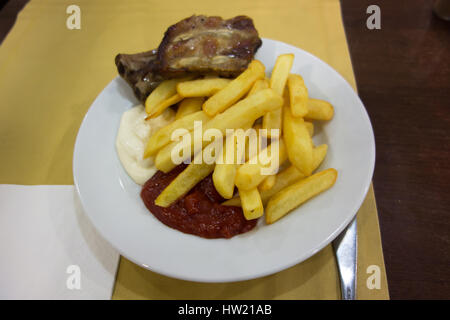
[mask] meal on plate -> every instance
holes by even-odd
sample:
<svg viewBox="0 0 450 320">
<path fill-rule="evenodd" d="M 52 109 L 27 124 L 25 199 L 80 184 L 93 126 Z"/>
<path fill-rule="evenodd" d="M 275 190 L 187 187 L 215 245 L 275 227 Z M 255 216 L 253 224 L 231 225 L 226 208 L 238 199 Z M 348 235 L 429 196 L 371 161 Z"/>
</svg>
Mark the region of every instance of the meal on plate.
<svg viewBox="0 0 450 320">
<path fill-rule="evenodd" d="M 206 238 L 228 238 L 252 230 L 263 215 L 267 224 L 272 224 L 308 200 L 333 186 L 337 177 L 337 171 L 331 168 L 315 173 L 327 154 L 328 145 L 315 146 L 312 140 L 314 133 L 314 122 L 331 120 L 334 110 L 331 104 L 322 100 L 311 98 L 300 74 L 291 73 L 294 57 L 293 53 L 278 56 L 270 76 L 266 76 L 266 67 L 253 57 L 262 43 L 251 19 L 243 15 L 226 20 L 219 17 L 191 16 L 169 27 L 157 49 L 142 53 L 117 55 L 116 62 L 119 73 L 131 87 L 141 104 L 123 113 L 116 141 L 117 152 L 124 169 L 137 184 L 142 185 L 141 197 L 145 205 L 158 220 L 177 230 Z"/>
</svg>

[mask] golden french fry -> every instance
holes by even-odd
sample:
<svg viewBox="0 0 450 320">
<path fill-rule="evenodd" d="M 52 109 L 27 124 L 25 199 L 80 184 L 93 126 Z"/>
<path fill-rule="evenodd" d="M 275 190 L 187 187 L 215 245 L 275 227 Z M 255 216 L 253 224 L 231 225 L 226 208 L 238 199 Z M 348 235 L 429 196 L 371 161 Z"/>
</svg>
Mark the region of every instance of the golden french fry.
<svg viewBox="0 0 450 320">
<path fill-rule="evenodd" d="M 290 104 L 291 112 L 294 117 L 304 117 L 308 112 L 308 91 L 301 76 L 297 74 L 290 74 L 287 82 L 287 86 L 289 90 Z"/>
<path fill-rule="evenodd" d="M 312 122 L 304 121 L 306 122 L 304 122 L 307 129 L 311 137 L 314 135 L 314 126 Z"/>
<path fill-rule="evenodd" d="M 262 116 L 266 113 L 281 107 L 283 99 L 276 94 L 272 89 L 264 89 L 240 101 L 233 106 L 226 110 L 209 121 L 203 126 L 203 132 L 208 129 L 217 129 L 224 134 L 226 133 L 226 129 L 231 129 L 240 128 Z M 157 169 L 167 173 L 176 166 L 172 161 L 171 156 L 172 150 L 181 142 L 175 141 L 160 149 L 155 159 L 155 165 Z M 192 132 L 190 133 L 191 151 L 190 155 L 185 155 L 186 159 L 191 156 L 193 151 L 194 137 Z M 202 141 L 204 147 L 211 142 L 206 141 Z"/>
<path fill-rule="evenodd" d="M 160 129 L 151 136 L 146 146 L 144 153 L 144 158 L 154 155 L 160 149 L 171 142 L 171 136 L 173 132 L 177 129 L 183 128 L 189 131 L 193 130 L 195 121 L 201 121 L 205 124 L 211 118 L 202 111 L 198 111 L 168 124 Z"/>
<path fill-rule="evenodd" d="M 282 189 L 295 182 L 306 177 L 305 175 L 298 170 L 295 166 L 292 165 L 287 168 L 276 175 L 276 180 L 274 185 L 270 190 L 261 191 L 261 195 L 264 206 L 270 198 L 276 193 Z M 325 143 L 314 148 L 313 152 L 314 160 L 314 171 L 318 168 L 323 161 L 326 155 L 328 147 Z"/>
<path fill-rule="evenodd" d="M 268 113 L 263 116 L 261 124 L 264 130 L 264 135 L 269 138 L 274 137 L 272 138 L 277 138 L 281 137 L 282 133 L 282 120 L 283 116 L 282 113 L 285 107 L 289 107 L 289 100 L 288 93 L 289 92 L 285 91 L 283 97 L 283 107 L 274 111 Z M 275 129 L 274 133 L 271 129 Z"/>
<path fill-rule="evenodd" d="M 261 191 L 262 200 L 265 206 L 272 196 L 284 188 L 288 186 L 301 179 L 306 177 L 292 165 L 287 168 L 278 174 L 274 185 L 270 190 Z"/>
<path fill-rule="evenodd" d="M 226 140 L 220 154 L 218 158 L 222 160 L 221 163 L 217 162 L 212 176 L 214 185 L 217 191 L 223 198 L 228 199 L 232 198 L 234 192 L 236 171 L 241 159 L 238 159 L 238 133 L 236 132 L 232 135 L 227 136 Z M 251 124 L 249 124 L 243 128 L 244 131 L 251 127 Z M 231 158 L 232 162 L 227 161 L 227 155 Z"/>
<path fill-rule="evenodd" d="M 173 96 L 177 93 L 176 91 L 176 87 L 178 83 L 192 79 L 192 77 L 185 77 L 185 78 L 166 80 L 162 82 L 155 88 L 147 98 L 145 102 L 145 109 L 148 114 L 152 114 L 156 107 L 169 98 Z"/>
<path fill-rule="evenodd" d="M 195 97 L 197 98 L 188 98 L 184 99 L 179 103 L 175 118 L 175 120 L 177 120 L 185 116 L 202 110 L 202 105 L 204 101 L 204 98 L 200 97 Z"/>
<path fill-rule="evenodd" d="M 305 178 L 305 175 L 298 170 L 295 166 L 291 165 L 291 166 L 282 171 L 276 175 L 276 180 L 274 185 L 271 189 L 267 190 L 260 190 L 260 195 L 264 206 L 268 202 L 271 197 L 279 191 L 297 181 L 301 179 Z M 328 147 L 326 144 L 324 144 L 314 148 L 314 171 L 319 167 L 326 155 Z M 240 197 L 235 197 L 222 203 L 223 205 L 234 206 L 241 206 Z"/>
<path fill-rule="evenodd" d="M 154 108 L 147 112 L 149 114 L 146 118 L 145 120 L 159 116 L 165 110 L 169 107 L 179 102 L 183 99 L 180 95 L 176 94 L 163 101 L 158 105 Z"/>
<path fill-rule="evenodd" d="M 177 200 L 180 197 L 184 195 L 190 191 L 195 185 L 206 177 L 214 170 L 214 164 L 208 164 L 204 161 L 201 161 L 201 164 L 195 164 L 193 160 L 170 184 L 169 184 L 155 200 L 155 204 L 162 207 L 167 207 Z"/>
<path fill-rule="evenodd" d="M 270 87 L 277 93 L 281 96 L 285 95 L 284 94 L 285 88 L 288 76 L 293 63 L 294 58 L 294 54 L 285 54 L 278 56 L 270 79 Z M 279 109 L 272 112 L 267 113 L 263 118 L 263 129 L 267 129 L 267 136 L 270 137 L 272 136 L 272 129 L 277 129 L 279 135 L 281 135 L 282 119 L 282 115 L 283 109 Z"/>
<path fill-rule="evenodd" d="M 248 97 L 249 96 L 261 90 L 269 88 L 269 82 L 265 79 L 259 79 L 254 83 L 252 87 L 248 93 Z"/>
<path fill-rule="evenodd" d="M 262 134 L 261 136 L 262 123 L 257 123 L 258 120 L 254 123 L 253 128 L 256 132 L 258 141 L 258 145 L 257 148 L 256 153 L 251 153 L 251 151 L 248 145 L 246 145 L 246 156 L 245 161 L 247 161 L 251 158 L 253 157 L 262 150 Z"/>
<path fill-rule="evenodd" d="M 308 176 L 313 172 L 313 144 L 309 133 L 304 122 L 303 118 L 294 118 L 291 113 L 290 108 L 284 106 L 284 119 L 283 128 L 284 136 L 287 148 L 287 152 L 290 162 L 294 165 L 303 173 Z"/>
<path fill-rule="evenodd" d="M 234 189 L 234 184 L 237 167 L 237 164 L 229 164 L 226 163 L 222 164 L 216 164 L 213 175 L 213 181 L 215 188 L 220 195 L 225 199 L 229 199 L 233 197 Z"/>
<path fill-rule="evenodd" d="M 293 62 L 294 58 L 294 54 L 283 54 L 278 56 L 273 70 L 271 75 L 270 82 L 270 87 L 277 93 L 282 96 L 285 88 L 286 82 L 288 78 Z"/>
<path fill-rule="evenodd" d="M 157 169 L 166 173 L 170 171 L 177 166 L 172 160 L 172 152 L 176 152 L 175 148 L 179 143 L 183 143 L 183 138 L 179 141 L 174 141 L 166 145 L 159 150 L 156 155 L 154 160 L 155 166 Z M 187 138 L 190 142 L 188 148 L 190 148 L 189 154 L 183 155 L 183 159 L 182 162 L 191 157 L 194 153 L 194 142 L 193 144 L 194 137 L 192 131 L 185 135 L 189 137 Z"/>
<path fill-rule="evenodd" d="M 328 145 L 324 144 L 318 146 L 313 149 L 313 171 L 314 171 L 320 166 L 324 159 L 327 153 L 328 149 Z"/>
<path fill-rule="evenodd" d="M 282 189 L 301 179 L 305 178 L 305 175 L 300 172 L 296 167 L 292 165 L 276 175 L 276 180 L 274 185 L 271 189 L 261 192 L 261 195 L 264 206 L 270 198 L 276 193 Z M 319 146 L 314 149 L 314 170 L 318 168 L 324 159 L 327 152 L 328 145 L 324 144 Z"/>
<path fill-rule="evenodd" d="M 183 82 L 178 84 L 176 88 L 178 94 L 184 97 L 208 97 L 213 95 L 220 90 L 227 86 L 232 80 L 228 79 L 220 78 L 216 77 L 216 78 L 201 79 Z"/>
<path fill-rule="evenodd" d="M 268 174 L 263 171 L 264 167 L 267 171 L 274 162 L 274 157 L 278 156 L 278 166 L 274 167 L 274 173 L 278 170 L 279 166 L 287 160 L 287 156 L 286 147 L 283 138 L 279 140 L 275 141 L 267 147 L 267 150 L 263 150 L 257 155 L 238 168 L 236 175 L 235 183 L 239 190 L 248 190 L 257 187 L 262 181 L 268 177 Z M 267 153 L 266 157 L 262 156 Z M 276 152 L 277 148 L 279 152 Z"/>
<path fill-rule="evenodd" d="M 334 110 L 333 106 L 329 103 L 323 100 L 315 99 L 310 99 L 312 98 L 308 99 L 308 112 L 305 117 L 305 118 L 315 120 L 330 120 L 332 119 L 334 114 Z"/>
<path fill-rule="evenodd" d="M 281 108 L 274 111 L 268 113 L 263 117 L 262 128 L 267 130 L 267 137 L 277 137 L 277 138 L 281 136 L 282 122 L 282 108 Z M 272 130 L 278 130 L 273 132 Z"/>
<path fill-rule="evenodd" d="M 227 128 L 240 128 L 249 123 L 254 121 L 268 112 L 281 108 L 283 101 L 281 97 L 277 96 L 273 90 L 269 89 L 264 89 L 238 102 L 220 114 L 216 116 L 209 122 L 205 128 L 216 128 L 220 130 L 224 133 Z"/>
<path fill-rule="evenodd" d="M 276 181 L 276 175 L 272 175 L 267 177 L 259 184 L 258 188 L 260 192 L 263 191 L 267 191 L 269 190 L 275 185 Z"/>
<path fill-rule="evenodd" d="M 285 188 L 273 196 L 269 201 L 266 208 L 266 223 L 270 224 L 278 220 L 291 211 L 313 197 L 333 186 L 337 178 L 337 171 L 331 168 L 320 172 L 297 182 L 292 185 Z"/>
<path fill-rule="evenodd" d="M 261 126 L 262 125 L 257 123 L 253 125 L 253 129 L 255 134 L 254 136 L 248 135 L 248 137 L 246 137 L 245 144 L 245 153 L 244 162 L 246 162 L 251 158 L 252 158 L 258 154 L 263 148 L 262 147 L 262 138 L 260 132 Z M 251 139 L 255 139 L 255 141 L 251 141 Z M 256 141 L 256 145 L 252 144 Z"/>
<path fill-rule="evenodd" d="M 203 105 L 203 109 L 208 115 L 213 116 L 225 110 L 231 106 L 247 93 L 256 80 L 264 78 L 265 74 L 265 68 L 263 64 L 257 60 L 253 60 L 245 71 L 226 85 L 223 89 L 219 91 L 207 100 Z"/>
<path fill-rule="evenodd" d="M 235 197 L 234 197 L 223 202 L 222 201 L 222 205 L 230 206 L 234 206 L 241 207 L 241 200 L 239 196 Z"/>
<path fill-rule="evenodd" d="M 246 219 L 249 220 L 256 219 L 262 216 L 264 212 L 264 210 L 259 192 L 257 188 L 254 188 L 249 190 L 239 190 L 240 197 L 241 199 L 243 212 Z"/>
</svg>

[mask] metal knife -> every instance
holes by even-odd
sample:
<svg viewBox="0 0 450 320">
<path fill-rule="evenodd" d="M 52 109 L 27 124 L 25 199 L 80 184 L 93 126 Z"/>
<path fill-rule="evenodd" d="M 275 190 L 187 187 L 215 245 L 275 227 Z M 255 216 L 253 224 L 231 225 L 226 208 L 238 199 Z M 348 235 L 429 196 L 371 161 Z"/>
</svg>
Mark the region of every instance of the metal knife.
<svg viewBox="0 0 450 320">
<path fill-rule="evenodd" d="M 337 261 L 341 285 L 342 300 L 355 300 L 356 296 L 356 288 L 357 256 L 357 222 L 356 216 L 348 226 L 332 243 Z"/>
</svg>

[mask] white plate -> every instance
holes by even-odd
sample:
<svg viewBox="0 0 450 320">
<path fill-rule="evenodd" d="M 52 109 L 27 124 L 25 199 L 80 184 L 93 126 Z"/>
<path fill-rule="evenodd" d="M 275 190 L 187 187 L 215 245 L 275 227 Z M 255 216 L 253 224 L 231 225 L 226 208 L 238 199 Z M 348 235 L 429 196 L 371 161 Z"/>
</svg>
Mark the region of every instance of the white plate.
<svg viewBox="0 0 450 320">
<path fill-rule="evenodd" d="M 291 72 L 301 74 L 308 89 L 310 97 L 324 99 L 332 103 L 335 109 L 335 115 L 332 121 L 316 125 L 315 144 L 327 143 L 329 147 L 327 156 L 321 168 L 333 167 L 340 173 L 334 187 L 309 201 L 272 225 L 266 225 L 262 218 L 252 231 L 229 239 L 205 239 L 172 229 L 157 220 L 146 208 L 140 198 L 140 187 L 131 180 L 122 167 L 115 150 L 115 140 L 122 113 L 137 103 L 128 85 L 117 76 L 99 95 L 87 113 L 78 134 L 75 147 L 73 165 L 75 184 L 87 215 L 99 231 L 121 254 L 135 263 L 158 273 L 181 279 L 205 282 L 227 282 L 256 278 L 280 271 L 303 261 L 316 253 L 328 244 L 343 230 L 356 214 L 368 190 L 374 169 L 375 153 L 374 137 L 370 121 L 362 102 L 349 84 L 332 68 L 316 57 L 300 49 L 278 41 L 265 39 L 255 58 L 263 62 L 269 75 L 278 55 L 285 53 L 294 53 L 296 58 Z"/>
</svg>

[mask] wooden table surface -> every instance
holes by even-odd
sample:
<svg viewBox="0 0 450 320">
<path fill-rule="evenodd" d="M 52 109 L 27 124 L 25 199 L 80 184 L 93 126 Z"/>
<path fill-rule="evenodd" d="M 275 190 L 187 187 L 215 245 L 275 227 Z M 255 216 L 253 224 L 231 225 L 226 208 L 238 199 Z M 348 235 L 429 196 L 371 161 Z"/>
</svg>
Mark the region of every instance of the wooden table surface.
<svg viewBox="0 0 450 320">
<path fill-rule="evenodd" d="M 450 58 L 450 22 L 442 21 L 432 14 L 432 0 L 388 0 L 382 1 L 342 0 L 343 18 L 360 96 L 368 111 L 374 128 L 377 150 L 374 186 L 379 213 L 382 241 L 391 299 L 440 298 L 450 298 Z M 371 4 L 378 4 L 381 10 L 381 30 L 369 30 L 366 26 L 366 8 Z"/>
<path fill-rule="evenodd" d="M 377 154 L 374 181 L 390 294 L 392 299 L 450 299 L 450 93 L 450 24 L 435 17 L 432 13 L 432 0 L 388 0 L 378 1 L 356 0 L 341 0 L 343 17 L 360 97 L 368 110 L 375 131 Z M 0 10 L 0 44 L 14 23 L 16 14 L 26 4 L 27 0 L 11 0 Z M 369 30 L 366 26 L 366 8 L 373 3 L 381 8 L 381 30 Z"/>
</svg>

